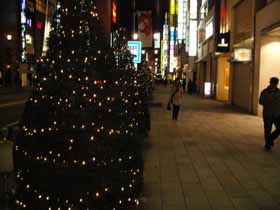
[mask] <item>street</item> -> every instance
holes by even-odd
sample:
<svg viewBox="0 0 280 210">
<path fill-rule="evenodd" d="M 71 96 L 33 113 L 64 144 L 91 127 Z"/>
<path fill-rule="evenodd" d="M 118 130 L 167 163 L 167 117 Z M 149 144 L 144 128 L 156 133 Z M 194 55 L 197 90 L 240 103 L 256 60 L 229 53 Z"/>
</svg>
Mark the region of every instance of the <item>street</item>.
<svg viewBox="0 0 280 210">
<path fill-rule="evenodd" d="M 151 108 L 152 126 L 145 148 L 144 189 L 142 204 L 142 210 L 172 210 L 176 209 L 185 210 L 280 210 L 279 193 L 280 182 L 279 178 L 280 168 L 280 149 L 278 141 L 272 152 L 264 152 L 263 147 L 263 134 L 261 117 L 246 114 L 229 105 L 196 96 L 185 95 L 183 106 L 177 122 L 171 120 L 171 113 L 164 108 L 169 94 L 169 88 L 157 87 L 153 103 L 157 105 Z M 0 108 L 1 114 L 1 125 L 19 120 L 24 104 L 20 102 L 19 104 Z M 17 98 L 23 99 L 22 95 Z"/>
<path fill-rule="evenodd" d="M 145 152 L 144 180 L 145 186 L 144 210 L 151 210 L 259 210 L 279 210 L 280 182 L 279 176 L 280 172 L 280 146 L 278 141 L 271 152 L 265 152 L 263 148 L 263 126 L 261 117 L 245 114 L 228 105 L 195 96 L 185 96 L 183 107 L 177 122 L 171 120 L 171 113 L 165 109 L 168 95 L 167 89 L 161 88 L 155 92 L 155 102 L 161 102 L 163 107 L 155 107 L 151 109 L 152 126 Z"/>
<path fill-rule="evenodd" d="M 5 91 L 1 90 L 0 93 L 0 128 L 14 122 L 19 121 L 25 105 L 25 101 L 26 101 L 29 95 L 29 91 L 27 90 L 13 91 Z"/>
</svg>

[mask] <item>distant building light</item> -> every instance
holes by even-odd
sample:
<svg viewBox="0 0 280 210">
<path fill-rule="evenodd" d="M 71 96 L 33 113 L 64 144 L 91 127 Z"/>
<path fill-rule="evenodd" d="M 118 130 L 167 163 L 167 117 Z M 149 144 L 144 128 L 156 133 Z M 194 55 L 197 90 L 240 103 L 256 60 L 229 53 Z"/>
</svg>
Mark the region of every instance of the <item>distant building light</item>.
<svg viewBox="0 0 280 210">
<path fill-rule="evenodd" d="M 147 52 L 144 50 L 142 50 L 142 54 L 145 54 Z"/>
<path fill-rule="evenodd" d="M 32 36 L 30 34 L 26 34 L 26 44 L 32 45 Z"/>
<path fill-rule="evenodd" d="M 138 35 L 139 34 L 135 33 L 133 35 L 133 40 L 138 40 Z"/>
<path fill-rule="evenodd" d="M 32 27 L 32 20 L 31 19 L 27 19 L 26 22 L 26 24 L 30 27 Z"/>
<path fill-rule="evenodd" d="M 12 36 L 11 34 L 7 34 L 6 38 L 7 38 L 8 41 L 11 41 L 13 37 Z"/>
<path fill-rule="evenodd" d="M 154 53 L 157 54 L 158 54 L 158 50 L 155 50 Z"/>
</svg>

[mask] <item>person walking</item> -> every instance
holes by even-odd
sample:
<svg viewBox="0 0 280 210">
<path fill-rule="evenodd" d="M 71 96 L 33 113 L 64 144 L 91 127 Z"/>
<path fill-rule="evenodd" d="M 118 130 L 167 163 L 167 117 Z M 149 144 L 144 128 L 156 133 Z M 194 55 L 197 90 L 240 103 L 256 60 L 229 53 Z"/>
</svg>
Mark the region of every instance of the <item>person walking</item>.
<svg viewBox="0 0 280 210">
<path fill-rule="evenodd" d="M 169 103 L 173 105 L 172 110 L 172 119 L 177 121 L 179 113 L 184 93 L 184 91 L 182 87 L 181 86 L 179 78 L 178 77 L 175 81 L 174 85 L 172 89 L 172 93 L 170 98 Z"/>
<path fill-rule="evenodd" d="M 264 128 L 265 144 L 265 148 L 266 150 L 270 150 L 273 145 L 274 147 L 274 141 L 280 134 L 280 91 L 278 87 L 279 79 L 273 76 L 270 80 L 270 84 L 267 88 L 262 91 L 259 99 L 259 103 L 263 106 L 263 114 Z M 271 134 L 273 124 L 274 124 L 276 128 Z"/>
</svg>

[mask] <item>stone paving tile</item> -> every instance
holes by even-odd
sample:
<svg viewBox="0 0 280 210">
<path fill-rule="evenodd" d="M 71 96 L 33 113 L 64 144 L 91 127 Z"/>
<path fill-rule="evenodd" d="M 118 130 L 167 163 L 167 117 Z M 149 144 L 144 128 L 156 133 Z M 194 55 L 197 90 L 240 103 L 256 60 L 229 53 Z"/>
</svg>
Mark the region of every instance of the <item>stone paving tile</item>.
<svg viewBox="0 0 280 210">
<path fill-rule="evenodd" d="M 260 117 L 249 115 L 233 107 L 215 101 L 193 96 L 186 96 L 181 111 L 178 122 L 171 121 L 171 112 L 165 110 L 168 94 L 167 89 L 162 88 L 155 92 L 155 102 L 161 102 L 163 107 L 152 107 L 151 112 L 152 122 L 150 134 L 145 146 L 144 189 L 143 210 L 270 210 L 280 210 L 280 146 L 278 142 L 272 152 L 268 153 L 263 151 L 263 125 Z"/>
</svg>

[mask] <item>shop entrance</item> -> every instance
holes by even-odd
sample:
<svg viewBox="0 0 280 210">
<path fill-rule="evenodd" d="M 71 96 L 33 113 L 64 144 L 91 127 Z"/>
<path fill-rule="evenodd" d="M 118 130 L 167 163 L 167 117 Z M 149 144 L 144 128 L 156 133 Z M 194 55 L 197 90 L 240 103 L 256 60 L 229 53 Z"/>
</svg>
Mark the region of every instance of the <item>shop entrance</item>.
<svg viewBox="0 0 280 210">
<path fill-rule="evenodd" d="M 216 96 L 217 100 L 224 101 L 226 102 L 229 101 L 229 93 L 230 75 L 230 66 L 229 59 L 231 59 L 227 56 L 219 56 L 217 60 L 217 77 Z"/>
</svg>

